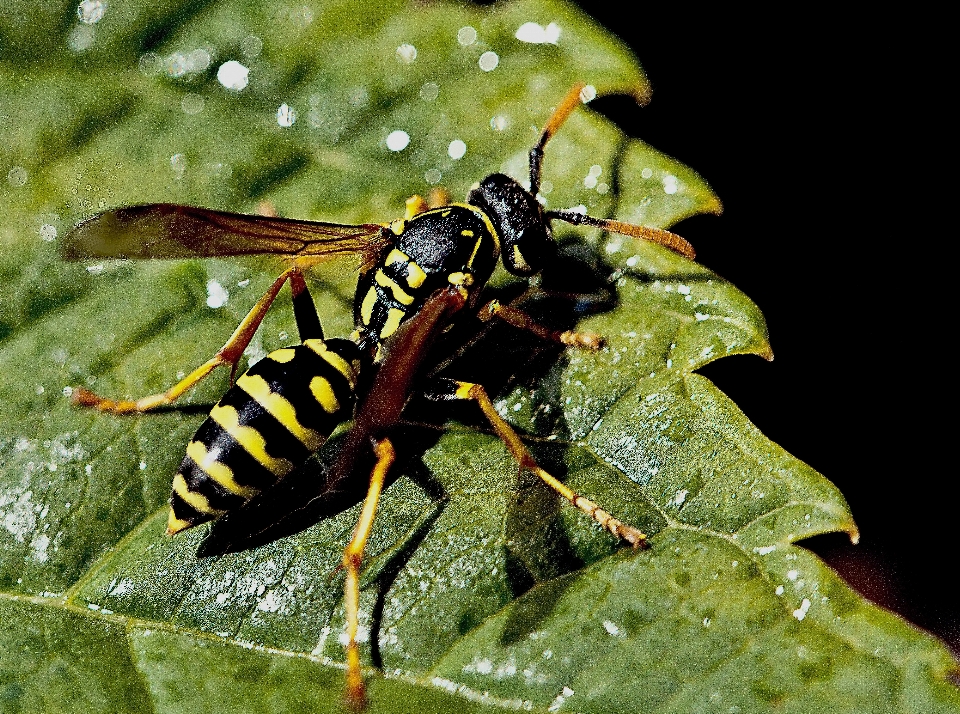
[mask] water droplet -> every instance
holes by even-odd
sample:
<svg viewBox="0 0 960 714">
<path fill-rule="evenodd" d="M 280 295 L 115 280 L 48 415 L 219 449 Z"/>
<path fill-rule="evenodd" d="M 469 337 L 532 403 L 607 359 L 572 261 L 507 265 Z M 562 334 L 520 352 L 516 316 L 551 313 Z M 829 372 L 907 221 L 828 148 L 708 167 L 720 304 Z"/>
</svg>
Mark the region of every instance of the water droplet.
<svg viewBox="0 0 960 714">
<path fill-rule="evenodd" d="M 206 286 L 208 295 L 206 302 L 207 306 L 213 309 L 219 308 L 225 305 L 229 298 L 229 292 L 217 281 L 212 279 L 208 281 Z"/>
<path fill-rule="evenodd" d="M 246 58 L 251 59 L 258 57 L 262 51 L 263 47 L 263 41 L 257 36 L 253 35 L 249 35 L 240 43 L 240 49 Z"/>
<path fill-rule="evenodd" d="M 148 52 L 140 56 L 138 63 L 138 67 L 140 72 L 146 75 L 153 75 L 160 72 L 162 65 L 162 59 L 156 53 Z"/>
<path fill-rule="evenodd" d="M 178 177 L 182 177 L 186 169 L 186 159 L 185 155 L 181 153 L 172 155 L 170 161 L 172 170 L 176 173 Z"/>
<path fill-rule="evenodd" d="M 499 63 L 499 58 L 496 52 L 488 51 L 481 55 L 478 61 L 479 66 L 483 71 L 488 72 L 496 69 Z"/>
<path fill-rule="evenodd" d="M 609 620 L 606 620 L 602 623 L 605 630 L 611 635 L 616 636 L 620 634 L 620 630 L 618 626 L 613 622 Z"/>
<path fill-rule="evenodd" d="M 411 44 L 405 43 L 397 47 L 396 52 L 397 60 L 403 64 L 411 64 L 416 60 L 417 54 L 417 50 L 415 46 Z"/>
<path fill-rule="evenodd" d="M 347 100 L 350 105 L 357 108 L 361 108 L 367 105 L 369 99 L 369 95 L 365 87 L 355 87 L 350 89 L 347 95 Z"/>
<path fill-rule="evenodd" d="M 516 39 L 525 42 L 533 44 L 557 44 L 561 33 L 560 27 L 555 23 L 551 22 L 545 27 L 533 22 L 526 22 L 519 27 L 515 34 Z"/>
<path fill-rule="evenodd" d="M 451 159 L 458 160 L 462 158 L 465 154 L 467 149 L 466 143 L 459 139 L 456 139 L 450 143 L 448 147 L 448 154 Z"/>
<path fill-rule="evenodd" d="M 663 181 L 664 192 L 670 195 L 674 194 L 678 191 L 679 187 L 677 176 L 669 175 L 664 176 Z"/>
<path fill-rule="evenodd" d="M 592 85 L 585 85 L 580 93 L 580 98 L 583 103 L 588 103 L 597 97 L 597 89 Z"/>
<path fill-rule="evenodd" d="M 294 109 L 284 102 L 278 108 L 276 114 L 276 119 L 279 126 L 284 127 L 290 127 L 296 122 L 296 113 Z"/>
<path fill-rule="evenodd" d="M 55 240 L 57 236 L 57 231 L 56 227 L 50 224 L 44 224 L 40 227 L 39 232 L 41 239 L 47 242 L 51 242 Z"/>
<path fill-rule="evenodd" d="M 107 8 L 107 3 L 100 0 L 83 0 L 79 5 L 77 9 L 78 20 L 83 23 L 90 25 L 97 24 L 103 17 Z"/>
<path fill-rule="evenodd" d="M 436 83 L 428 82 L 421 86 L 419 94 L 420 98 L 425 101 L 433 101 L 438 97 L 439 91 L 439 87 Z"/>
<path fill-rule="evenodd" d="M 460 45 L 466 47 L 475 43 L 477 39 L 477 32 L 472 26 L 464 26 L 459 29 L 457 33 L 457 40 Z"/>
<path fill-rule="evenodd" d="M 68 37 L 67 42 L 68 47 L 75 52 L 81 52 L 92 46 L 95 38 L 95 31 L 94 27 L 85 24 L 81 24 L 74 27 L 71 31 Z"/>
<path fill-rule="evenodd" d="M 209 52 L 201 47 L 190 52 L 186 57 L 187 63 L 187 71 L 193 73 L 205 72 L 212 62 L 212 58 Z"/>
<path fill-rule="evenodd" d="M 429 184 L 434 185 L 438 184 L 442 178 L 442 174 L 439 170 L 434 168 L 435 169 L 430 169 L 425 172 L 424 177 L 425 181 Z"/>
<path fill-rule="evenodd" d="M 14 187 L 22 187 L 27 181 L 28 175 L 26 169 L 21 166 L 14 166 L 7 172 L 7 182 Z"/>
<path fill-rule="evenodd" d="M 646 167 L 641 170 L 640 174 L 643 179 L 648 179 L 652 177 L 653 173 L 652 169 Z"/>
<path fill-rule="evenodd" d="M 386 140 L 386 144 L 388 149 L 395 152 L 401 151 L 407 147 L 410 141 L 410 137 L 405 131 L 399 130 L 395 130 L 389 134 Z"/>
<path fill-rule="evenodd" d="M 491 118 L 490 123 L 491 128 L 496 131 L 502 131 L 506 129 L 508 125 L 508 120 L 506 116 L 501 115 L 497 115 Z"/>
<path fill-rule="evenodd" d="M 205 99 L 199 94 L 193 93 L 189 93 L 182 98 L 181 103 L 181 107 L 184 112 L 189 115 L 195 115 L 201 113 L 205 105 Z"/>
<path fill-rule="evenodd" d="M 229 60 L 221 65 L 217 72 L 217 79 L 225 88 L 236 91 L 241 91 L 249 84 L 249 69 L 236 60 Z"/>
</svg>

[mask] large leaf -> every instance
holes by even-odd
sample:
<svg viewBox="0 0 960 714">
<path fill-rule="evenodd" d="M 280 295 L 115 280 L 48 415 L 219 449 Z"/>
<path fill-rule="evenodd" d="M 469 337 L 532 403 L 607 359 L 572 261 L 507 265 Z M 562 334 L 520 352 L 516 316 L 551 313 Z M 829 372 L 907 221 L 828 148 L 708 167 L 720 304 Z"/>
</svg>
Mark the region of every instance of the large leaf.
<svg viewBox="0 0 960 714">
<path fill-rule="evenodd" d="M 0 15 L 0 126 L 4 127 L 0 296 L 0 610 L 0 700 L 3 711 L 331 711 L 340 709 L 343 613 L 338 563 L 360 508 L 347 502 L 288 534 L 236 552 L 205 556 L 220 525 L 169 539 L 162 535 L 170 478 L 195 427 L 226 384 L 223 375 L 195 391 L 185 408 L 125 419 L 71 409 L 63 389 L 80 383 L 116 397 L 158 391 L 212 354 L 276 274 L 276 266 L 258 260 L 74 265 L 56 260 L 56 240 L 82 217 L 117 204 L 170 201 L 249 211 L 266 198 L 285 216 L 348 221 L 387 220 L 401 213 L 404 197 L 439 182 L 459 196 L 484 174 L 500 169 L 523 178 L 527 149 L 552 107 L 576 80 L 645 99 L 649 88 L 634 58 L 567 4 L 519 1 L 490 7 L 382 2 L 273 5 L 225 1 L 111 4 L 96 23 L 99 3 L 60 4 Z M 462 369 L 489 375 L 498 410 L 523 431 L 543 462 L 579 490 L 652 535 L 649 551 L 628 551 L 517 468 L 502 445 L 468 409 L 439 429 L 406 427 L 397 433 L 405 456 L 383 498 L 364 573 L 362 612 L 373 711 L 485 711 L 505 707 L 548 711 L 958 711 L 960 698 L 947 677 L 956 664 L 936 641 L 865 602 L 795 540 L 827 531 L 857 531 L 843 498 L 827 480 L 770 442 L 696 368 L 727 354 L 770 354 L 763 317 L 749 299 L 707 269 L 661 250 L 616 237 L 565 235 L 563 280 L 546 275 L 524 304 L 551 319 L 566 319 L 609 339 L 601 353 L 544 351 L 508 329 L 497 329 L 465 355 Z M 574 114 L 548 148 L 544 189 L 551 208 L 585 204 L 591 212 L 661 227 L 720 205 L 699 176 L 588 112 Z M 348 334 L 354 274 L 342 266 L 317 272 L 313 290 L 328 335 Z M 283 296 L 249 351 L 252 357 L 291 341 L 289 300 Z M 544 289 L 611 280 L 616 302 L 557 300 Z M 217 82 L 217 68 L 230 59 L 249 67 L 249 85 L 238 92 Z M 539 23 L 548 42 L 535 44 L 514 36 L 527 21 Z M 411 137 L 403 151 L 388 150 L 385 137 L 399 129 Z M 291 127 L 277 121 L 282 103 L 297 112 Z M 457 138 L 468 147 L 460 160 L 447 152 Z M 484 72 L 478 61 L 495 51 L 498 65 Z"/>
</svg>

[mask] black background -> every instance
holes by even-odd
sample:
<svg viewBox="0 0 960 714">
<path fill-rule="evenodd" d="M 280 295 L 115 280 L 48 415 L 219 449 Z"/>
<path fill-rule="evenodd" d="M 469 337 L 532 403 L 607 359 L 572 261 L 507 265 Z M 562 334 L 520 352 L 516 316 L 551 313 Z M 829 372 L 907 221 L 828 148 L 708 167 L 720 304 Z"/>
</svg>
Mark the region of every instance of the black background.
<svg viewBox="0 0 960 714">
<path fill-rule="evenodd" d="M 870 18 L 809 11 L 800 6 L 777 6 L 777 13 L 583 1 L 580 6 L 633 48 L 654 87 L 652 103 L 641 109 L 625 98 L 600 99 L 594 106 L 628 131 L 699 171 L 724 202 L 725 215 L 695 217 L 675 227 L 698 248 L 698 260 L 735 284 L 755 301 L 767 317 L 775 361 L 746 356 L 723 359 L 701 370 L 738 404 L 763 433 L 831 479 L 846 496 L 863 536 L 855 547 L 841 534 L 804 541 L 866 596 L 941 637 L 960 653 L 960 613 L 952 584 L 956 564 L 954 515 L 959 495 L 956 464 L 947 457 L 953 429 L 949 286 L 952 281 L 945 243 L 956 228 L 939 214 L 947 196 L 934 169 L 945 146 L 935 132 L 935 115 L 919 84 L 935 63 L 909 24 L 880 28 Z"/>
</svg>

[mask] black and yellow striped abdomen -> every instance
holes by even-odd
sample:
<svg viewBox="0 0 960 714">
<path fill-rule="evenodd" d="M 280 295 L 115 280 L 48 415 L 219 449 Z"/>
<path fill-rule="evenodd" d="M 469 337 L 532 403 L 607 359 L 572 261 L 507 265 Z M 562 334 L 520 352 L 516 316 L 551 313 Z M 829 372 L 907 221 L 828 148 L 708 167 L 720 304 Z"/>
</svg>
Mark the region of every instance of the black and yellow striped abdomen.
<svg viewBox="0 0 960 714">
<path fill-rule="evenodd" d="M 337 425 L 352 416 L 360 354 L 356 344 L 348 340 L 307 339 L 303 344 L 272 352 L 243 374 L 212 410 L 187 447 L 187 453 L 174 480 L 167 531 L 171 534 L 212 519 L 243 504 L 302 464 L 318 448 Z"/>
</svg>

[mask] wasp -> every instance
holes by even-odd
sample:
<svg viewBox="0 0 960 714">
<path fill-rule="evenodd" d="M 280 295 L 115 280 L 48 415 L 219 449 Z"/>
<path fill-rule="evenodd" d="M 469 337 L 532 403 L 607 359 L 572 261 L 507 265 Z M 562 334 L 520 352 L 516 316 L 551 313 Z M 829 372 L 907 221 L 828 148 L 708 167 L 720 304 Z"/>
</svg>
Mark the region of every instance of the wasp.
<svg viewBox="0 0 960 714">
<path fill-rule="evenodd" d="M 556 108 L 529 154 L 529 189 L 500 172 L 487 176 L 469 192 L 466 202 L 432 206 L 418 196 L 408 200 L 405 217 L 386 223 L 348 225 L 229 213 L 180 205 L 154 204 L 116 208 L 81 222 L 66 238 L 61 252 L 66 259 L 111 258 L 185 258 L 272 254 L 288 257 L 290 263 L 214 356 L 165 392 L 133 400 L 112 400 L 77 387 L 72 396 L 74 404 L 116 414 L 142 413 L 173 403 L 218 367 L 230 366 L 232 386 L 214 407 L 187 446 L 183 461 L 173 480 L 167 531 L 170 536 L 239 508 L 305 462 L 341 422 L 354 422 L 329 470 L 331 480 L 350 477 L 361 452 L 374 455 L 361 515 L 343 555 L 348 702 L 359 708 L 366 702 L 357 640 L 360 564 L 374 522 L 379 496 L 397 455 L 390 434 L 415 391 L 433 401 L 474 401 L 518 463 L 609 532 L 638 548 L 646 545 L 646 536 L 565 485 L 538 464 L 518 434 L 499 414 L 482 385 L 422 374 L 425 361 L 438 337 L 466 315 L 499 320 L 553 342 L 584 349 L 599 349 L 604 343 L 598 335 L 546 329 L 518 308 L 481 297 L 498 260 L 514 276 L 529 277 L 542 271 L 556 251 L 551 221 L 590 226 L 660 244 L 692 259 L 695 252 L 686 240 L 669 231 L 592 217 L 577 209 L 545 210 L 538 200 L 545 145 L 581 101 L 583 85 L 576 85 Z M 353 305 L 355 329 L 349 338 L 325 338 L 303 271 L 321 261 L 346 253 L 363 259 Z M 294 317 L 301 343 L 272 352 L 234 380 L 239 361 L 276 296 L 288 281 L 292 289 Z"/>
</svg>

